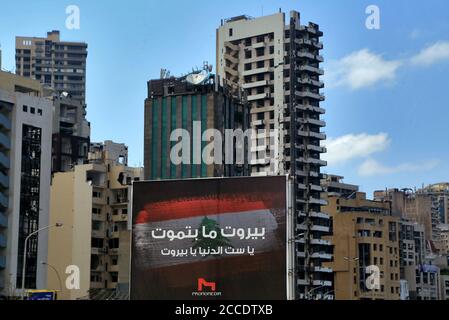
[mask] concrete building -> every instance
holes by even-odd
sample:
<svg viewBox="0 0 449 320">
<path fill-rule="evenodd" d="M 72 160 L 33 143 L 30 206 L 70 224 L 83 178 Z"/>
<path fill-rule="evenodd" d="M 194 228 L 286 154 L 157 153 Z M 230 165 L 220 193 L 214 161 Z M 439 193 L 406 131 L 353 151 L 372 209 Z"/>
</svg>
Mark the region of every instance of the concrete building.
<svg viewBox="0 0 449 320">
<path fill-rule="evenodd" d="M 322 268 L 322 263 L 331 259 L 331 243 L 320 238 L 330 233 L 330 224 L 329 215 L 321 211 L 321 206 L 327 204 L 321 199 L 320 170 L 327 163 L 320 159 L 320 154 L 327 150 L 319 144 L 327 136 L 320 130 L 326 123 L 319 118 L 326 111 L 319 106 L 324 97 L 319 90 L 325 85 L 319 80 L 324 71 L 319 67 L 324 58 L 319 54 L 323 46 L 319 39 L 323 35 L 317 24 L 311 23 L 301 26 L 299 13 L 293 10 L 288 17 L 283 12 L 254 19 L 247 16 L 239 16 L 223 20 L 217 31 L 217 73 L 223 83 L 237 91 L 243 88 L 249 102 L 251 116 L 250 120 L 251 128 L 257 131 L 257 135 L 252 138 L 251 175 L 271 175 L 290 173 L 295 179 L 294 191 L 295 197 L 294 206 L 296 231 L 297 235 L 303 234 L 304 242 L 298 242 L 296 246 L 297 255 L 295 273 L 297 279 L 296 298 L 324 297 L 332 286 L 331 274 L 327 268 Z M 270 157 L 258 149 L 259 143 L 263 146 L 269 145 L 273 135 L 277 145 Z"/>
<path fill-rule="evenodd" d="M 418 284 L 416 275 L 421 265 L 425 264 L 426 250 L 424 231 L 424 226 L 412 221 L 401 218 L 400 223 L 399 241 L 400 247 L 400 275 L 401 281 L 405 281 L 407 284 L 407 292 L 405 293 L 401 291 L 401 295 L 407 297 L 407 300 L 416 300 L 418 296 L 418 292 L 420 287 L 419 282 Z"/>
<path fill-rule="evenodd" d="M 436 183 L 417 190 L 411 189 L 391 189 L 383 191 L 375 191 L 375 200 L 384 200 L 390 202 L 393 214 L 416 222 L 420 224 L 424 225 L 426 239 L 434 242 L 438 249 L 445 250 L 440 246 L 444 247 L 444 243 L 441 243 L 441 238 L 445 236 L 440 234 L 445 228 L 441 228 L 441 225 L 447 224 L 449 215 L 449 183 Z"/>
<path fill-rule="evenodd" d="M 88 297 L 91 290 L 97 289 L 127 291 L 129 282 L 130 240 L 130 225 L 128 225 L 128 214 L 130 210 L 130 193 L 132 182 L 143 178 L 143 168 L 133 168 L 127 166 L 128 149 L 124 144 L 118 144 L 110 141 L 103 143 L 92 144 L 88 164 L 74 166 L 72 171 L 54 174 L 51 189 L 51 199 L 50 222 L 62 221 L 65 226 L 62 231 L 51 230 L 49 238 L 49 262 L 62 276 L 68 266 L 73 265 L 78 266 L 80 273 L 80 289 L 68 290 L 63 283 L 60 299 L 76 299 Z M 48 288 L 59 290 L 61 285 L 55 271 L 48 276 Z"/>
<path fill-rule="evenodd" d="M 359 191 L 359 187 L 356 185 L 348 184 L 343 182 L 344 177 L 330 174 L 326 174 L 324 178 L 321 181 L 321 185 L 325 191 L 327 196 L 332 196 L 350 198 L 354 197 L 357 192 Z"/>
<path fill-rule="evenodd" d="M 334 275 L 334 293 L 337 300 L 382 299 L 395 300 L 400 298 L 400 273 L 399 238 L 399 218 L 391 216 L 389 203 L 370 200 L 366 199 L 365 193 L 359 192 L 352 193 L 346 196 L 350 191 L 355 189 L 353 185 L 339 184 L 331 179 L 324 180 L 323 184 L 332 182 L 332 187 L 342 191 L 328 194 L 328 204 L 322 210 L 331 216 L 333 231 L 332 236 L 326 238 L 334 245 L 333 261 L 323 264 L 332 270 Z M 372 265 L 379 267 L 380 287 L 374 290 L 369 288 L 366 283 L 370 273 L 367 267 Z"/>
<path fill-rule="evenodd" d="M 76 165 L 83 164 L 87 162 L 90 140 L 90 124 L 86 119 L 86 106 L 79 101 L 62 96 L 53 96 L 54 109 L 53 124 L 52 147 L 52 172 L 61 172 L 70 171 Z"/>
<path fill-rule="evenodd" d="M 22 279 L 22 270 L 25 238 L 31 233 L 49 224 L 49 194 L 51 169 L 52 101 L 44 97 L 44 87 L 37 81 L 0 71 L 0 295 L 12 296 L 20 294 Z M 47 262 L 47 253 L 48 233 L 44 231 L 28 241 L 25 285 L 27 289 L 43 289 L 46 285 L 47 268 L 38 262 Z"/>
<path fill-rule="evenodd" d="M 215 76 L 208 74 L 208 80 L 198 84 L 189 83 L 188 77 L 174 77 L 152 80 L 148 81 L 148 97 L 145 101 L 144 156 L 145 179 L 175 179 L 201 177 L 226 176 L 249 176 L 248 146 L 243 145 L 241 150 L 244 162 L 240 163 L 236 161 L 236 148 L 232 148 L 233 156 L 231 163 L 226 163 L 226 138 L 225 129 L 239 130 L 243 133 L 249 126 L 249 111 L 243 96 L 236 96 L 230 93 L 226 87 L 219 86 Z M 222 137 L 216 141 L 222 149 L 222 159 L 213 163 L 204 161 L 206 160 L 218 160 L 207 155 L 207 159 L 202 156 L 206 146 L 211 141 L 205 137 L 206 130 L 215 130 Z M 171 157 L 171 152 L 178 141 L 183 145 L 180 154 L 187 157 L 186 161 L 176 164 Z M 185 135 L 180 140 L 170 141 L 171 134 L 178 129 L 182 129 Z M 202 70 L 206 74 L 208 70 Z M 199 72 L 194 74 L 201 76 Z"/>
<path fill-rule="evenodd" d="M 416 272 L 417 296 L 417 300 L 439 300 L 440 298 L 441 285 L 440 282 L 440 268 L 437 266 L 429 264 L 424 264 L 419 266 Z"/>
<path fill-rule="evenodd" d="M 82 42 L 74 42 L 60 41 L 60 31 L 52 31 L 47 33 L 47 37 L 26 37 L 20 36 L 16 37 L 16 73 L 21 76 L 28 77 L 38 80 L 45 85 L 54 88 L 59 95 L 66 92 L 74 99 L 85 103 L 86 81 L 86 70 L 87 44 Z"/>
</svg>

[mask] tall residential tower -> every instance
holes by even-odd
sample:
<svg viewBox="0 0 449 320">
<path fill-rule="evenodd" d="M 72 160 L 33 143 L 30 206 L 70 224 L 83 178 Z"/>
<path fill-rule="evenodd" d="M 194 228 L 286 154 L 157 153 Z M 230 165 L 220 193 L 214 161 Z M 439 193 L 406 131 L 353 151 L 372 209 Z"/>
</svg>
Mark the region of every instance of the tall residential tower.
<svg viewBox="0 0 449 320">
<path fill-rule="evenodd" d="M 16 74 L 38 80 L 46 86 L 54 88 L 58 94 L 65 92 L 71 95 L 71 97 L 84 103 L 85 99 L 87 44 L 82 42 L 70 42 L 60 41 L 60 31 L 52 31 L 47 33 L 47 38 L 35 37 L 16 37 Z"/>
<path fill-rule="evenodd" d="M 321 206 L 327 203 L 321 198 L 320 169 L 327 163 L 319 158 L 321 154 L 326 151 L 319 143 L 327 137 L 320 129 L 326 125 L 320 118 L 324 112 L 319 103 L 325 99 L 319 90 L 325 85 L 319 80 L 324 71 L 319 67 L 324 58 L 319 54 L 323 46 L 319 39 L 323 34 L 316 24 L 301 25 L 299 13 L 293 10 L 288 17 L 282 12 L 256 19 L 246 16 L 240 16 L 222 21 L 217 31 L 217 73 L 222 82 L 235 89 L 244 88 L 250 107 L 250 126 L 258 132 L 257 137 L 252 137 L 251 150 L 251 161 L 252 175 L 273 175 L 290 173 L 295 178 L 294 197 L 294 205 L 296 232 L 296 261 L 295 272 L 297 279 L 296 298 L 327 298 L 326 294 L 332 286 L 332 273 L 326 268 L 322 268 L 322 263 L 332 259 L 332 247 L 330 242 L 320 238 L 331 233 L 329 215 L 321 211 Z M 262 147 L 269 145 L 274 134 L 277 147 L 268 157 L 266 152 L 260 152 Z"/>
</svg>

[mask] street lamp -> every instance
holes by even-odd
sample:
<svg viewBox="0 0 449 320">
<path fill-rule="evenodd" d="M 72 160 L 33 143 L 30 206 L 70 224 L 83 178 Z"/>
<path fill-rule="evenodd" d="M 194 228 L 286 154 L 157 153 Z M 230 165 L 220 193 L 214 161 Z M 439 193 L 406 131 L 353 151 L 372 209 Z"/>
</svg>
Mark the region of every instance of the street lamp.
<svg viewBox="0 0 449 320">
<path fill-rule="evenodd" d="M 320 286 L 319 286 L 308 291 L 306 297 L 308 298 L 310 297 L 312 292 L 318 289 L 320 289 L 325 287 L 327 286 L 322 285 Z"/>
<path fill-rule="evenodd" d="M 290 244 L 292 242 L 300 242 L 300 240 L 299 239 L 305 235 L 305 233 L 301 233 L 294 236 L 294 237 L 289 239 Z"/>
<path fill-rule="evenodd" d="M 25 295 L 25 279 L 26 269 L 27 249 L 28 239 L 37 234 L 41 231 L 48 229 L 52 227 L 61 227 L 64 225 L 61 223 L 57 222 L 56 224 L 47 226 L 39 229 L 31 233 L 25 238 L 24 245 L 23 265 L 22 268 L 22 299 L 24 299 Z"/>
<path fill-rule="evenodd" d="M 323 296 L 325 296 L 335 292 L 335 290 L 330 290 L 332 291 L 328 291 L 323 294 Z M 330 298 L 329 300 L 331 300 Z"/>
<path fill-rule="evenodd" d="M 344 260 L 348 261 L 348 274 L 350 293 L 349 298 L 352 299 L 353 289 L 353 283 L 351 275 L 351 267 L 350 263 L 351 261 L 355 262 L 359 260 L 359 258 L 357 257 L 353 257 L 353 258 L 344 256 L 346 257 L 343 257 Z"/>
<path fill-rule="evenodd" d="M 60 290 L 62 293 L 62 283 L 59 273 L 56 268 L 52 265 L 44 261 L 41 261 L 41 264 L 44 265 L 45 265 L 53 269 L 55 272 L 57 276 L 59 283 Z"/>
</svg>

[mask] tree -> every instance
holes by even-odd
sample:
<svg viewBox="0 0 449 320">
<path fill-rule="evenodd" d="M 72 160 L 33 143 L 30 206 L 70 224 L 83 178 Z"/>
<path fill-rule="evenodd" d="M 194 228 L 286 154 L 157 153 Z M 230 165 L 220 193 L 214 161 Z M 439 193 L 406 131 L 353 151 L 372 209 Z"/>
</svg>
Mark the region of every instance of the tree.
<svg viewBox="0 0 449 320">
<path fill-rule="evenodd" d="M 199 226 L 198 231 L 198 238 L 195 240 L 193 240 L 193 248 L 198 248 L 216 250 L 220 247 L 232 247 L 231 242 L 228 238 L 222 236 L 221 232 L 221 228 L 216 220 L 209 219 L 206 215 L 202 220 Z M 207 233 L 209 233 L 212 231 L 216 231 L 217 235 L 216 239 L 208 238 L 203 237 L 203 225 Z"/>
</svg>

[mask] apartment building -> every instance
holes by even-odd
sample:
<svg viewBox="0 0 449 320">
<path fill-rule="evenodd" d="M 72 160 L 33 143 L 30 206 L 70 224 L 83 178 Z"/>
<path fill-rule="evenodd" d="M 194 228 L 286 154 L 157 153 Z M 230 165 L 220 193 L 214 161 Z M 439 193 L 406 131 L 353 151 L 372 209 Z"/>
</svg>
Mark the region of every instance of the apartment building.
<svg viewBox="0 0 449 320">
<path fill-rule="evenodd" d="M 64 299 L 77 299 L 89 297 L 91 289 L 116 290 L 127 293 L 129 282 L 130 241 L 130 228 L 128 217 L 130 210 L 131 190 L 132 182 L 143 179 L 143 169 L 127 166 L 128 148 L 123 144 L 118 144 L 111 141 L 92 144 L 88 164 L 74 166 L 73 171 L 55 173 L 52 181 L 51 196 L 50 223 L 60 221 L 64 223 L 64 231 L 51 230 L 49 240 L 49 262 L 62 276 L 68 266 L 73 265 L 78 266 L 80 273 L 80 289 L 69 290 L 63 285 L 59 298 Z M 55 272 L 48 275 L 48 289 L 60 290 L 59 278 Z"/>
<path fill-rule="evenodd" d="M 146 179 L 174 179 L 221 176 L 249 176 L 248 145 L 248 138 L 244 138 L 240 149 L 242 158 L 237 157 L 237 138 L 229 151 L 232 155 L 232 161 L 225 161 L 228 152 L 226 143 L 234 140 L 226 138 L 226 130 L 230 130 L 235 133 L 240 132 L 244 134 L 249 127 L 249 110 L 243 95 L 233 95 L 226 86 L 220 86 L 213 75 L 206 69 L 183 77 L 174 77 L 158 79 L 148 81 L 148 96 L 145 102 L 144 151 L 144 175 Z M 182 163 L 177 164 L 171 157 L 172 149 L 178 142 L 182 144 L 182 149 L 179 153 L 183 158 Z M 214 138 L 214 158 L 205 150 Z M 182 137 L 175 136 L 176 141 L 171 141 L 171 136 L 177 130 L 183 130 Z M 193 83 L 189 79 L 194 77 L 204 77 L 203 81 L 199 83 Z M 218 137 L 206 137 L 205 134 L 212 129 Z M 222 157 L 220 161 L 218 157 L 219 153 Z"/>
<path fill-rule="evenodd" d="M 399 239 L 399 218 L 391 215 L 389 203 L 370 200 L 366 199 L 366 194 L 362 192 L 353 192 L 348 195 L 349 191 L 354 190 L 354 186 L 344 184 L 338 185 L 334 178 L 339 176 L 332 176 L 323 182 L 323 186 L 332 182 L 333 187 L 346 192 L 331 193 L 327 195 L 327 205 L 323 207 L 323 211 L 331 215 L 333 231 L 332 236 L 326 237 L 334 245 L 333 260 L 323 265 L 332 269 L 334 276 L 334 289 L 335 299 L 340 300 L 380 299 L 396 300 L 400 298 L 400 262 Z M 376 266 L 379 272 L 380 280 L 380 287 L 373 289 L 367 283 L 368 277 L 372 274 L 368 266 Z"/>
<path fill-rule="evenodd" d="M 53 106 L 51 100 L 44 97 L 46 93 L 41 84 L 37 81 L 9 73 L 0 71 L 0 295 L 15 296 L 21 294 L 23 261 L 25 238 L 33 232 L 49 224 L 49 195 L 51 171 L 51 143 Z M 48 233 L 44 230 L 28 240 L 25 274 L 25 289 L 43 289 L 46 285 L 47 268 L 39 262 L 47 262 L 47 251 Z"/>
<path fill-rule="evenodd" d="M 407 292 L 405 293 L 401 292 L 403 296 L 407 297 L 407 300 L 416 300 L 418 297 L 418 291 L 421 291 L 420 287 L 420 283 L 417 283 L 417 273 L 421 265 L 425 264 L 426 258 L 426 245 L 424 233 L 424 226 L 412 221 L 402 218 L 400 221 L 399 243 L 400 247 L 400 277 L 402 281 L 406 281 L 407 285 Z"/>
<path fill-rule="evenodd" d="M 417 300 L 439 300 L 441 287 L 440 280 L 440 269 L 438 266 L 430 264 L 425 264 L 418 266 L 416 273 L 417 295 Z"/>
<path fill-rule="evenodd" d="M 52 172 L 61 172 L 70 171 L 74 166 L 86 163 L 88 158 L 90 139 L 90 123 L 86 119 L 86 106 L 77 100 L 62 96 L 54 96 L 53 99 L 54 110 L 53 123 L 52 148 Z"/>
<path fill-rule="evenodd" d="M 383 191 L 375 191 L 375 199 L 388 201 L 390 202 L 393 214 L 406 218 L 424 225 L 426 239 L 434 242 L 439 250 L 444 250 L 444 242 L 441 242 L 442 237 L 444 241 L 444 233 L 442 236 L 440 232 L 446 229 L 444 225 L 448 224 L 449 210 L 449 183 L 436 183 L 417 190 L 411 189 L 391 189 Z"/>
<path fill-rule="evenodd" d="M 332 286 L 331 274 L 327 268 L 322 268 L 322 263 L 331 259 L 332 245 L 321 237 L 330 233 L 330 224 L 329 215 L 321 211 L 321 206 L 327 204 L 321 197 L 321 167 L 327 163 L 320 159 L 320 154 L 327 150 L 319 144 L 327 137 L 321 130 L 326 124 L 320 117 L 325 111 L 319 104 L 325 99 L 320 90 L 324 85 L 320 77 L 325 72 L 319 67 L 324 58 L 319 54 L 323 46 L 319 39 L 323 34 L 318 25 L 313 23 L 301 26 L 299 13 L 293 10 L 289 16 L 281 12 L 272 15 L 256 18 L 243 15 L 223 20 L 217 31 L 217 72 L 221 82 L 236 90 L 243 88 L 250 106 L 250 126 L 258 132 L 251 140 L 251 175 L 272 175 L 290 173 L 295 179 L 294 191 L 295 197 L 294 205 L 296 232 L 297 237 L 303 236 L 304 241 L 295 243 L 297 254 L 295 272 L 297 279 L 296 298 L 300 299 L 318 296 L 323 298 Z M 270 155 L 264 152 L 263 147 L 269 145 L 273 135 L 277 146 Z"/>
<path fill-rule="evenodd" d="M 82 42 L 76 42 L 60 41 L 60 31 L 54 30 L 47 33 L 47 37 L 30 37 L 20 36 L 16 37 L 16 73 L 21 76 L 33 78 L 39 81 L 46 86 L 54 88 L 58 95 L 68 93 L 73 99 L 78 100 L 83 104 L 85 103 L 86 93 L 86 70 L 87 44 Z"/>
</svg>

